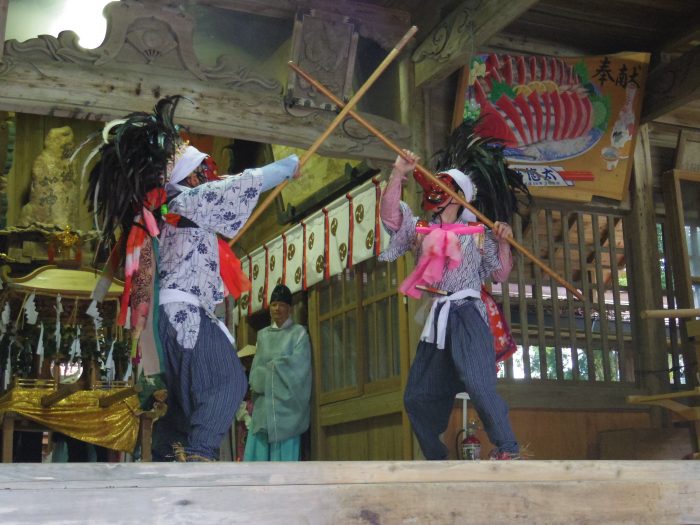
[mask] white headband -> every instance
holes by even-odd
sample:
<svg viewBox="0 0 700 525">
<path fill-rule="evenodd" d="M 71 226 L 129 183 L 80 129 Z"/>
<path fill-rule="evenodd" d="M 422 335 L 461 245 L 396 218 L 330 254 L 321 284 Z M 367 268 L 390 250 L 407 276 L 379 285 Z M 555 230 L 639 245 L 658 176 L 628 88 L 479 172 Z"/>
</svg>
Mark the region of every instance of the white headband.
<svg viewBox="0 0 700 525">
<path fill-rule="evenodd" d="M 448 175 L 452 178 L 462 191 L 467 202 L 472 202 L 476 195 L 475 187 L 469 176 L 461 171 L 453 168 L 443 172 L 440 172 Z M 460 218 L 468 222 L 475 222 L 476 218 L 474 214 L 465 208 Z"/>
<path fill-rule="evenodd" d="M 181 192 L 189 188 L 178 183 L 183 180 L 197 168 L 208 155 L 199 151 L 198 149 L 192 146 L 187 146 L 178 160 L 176 160 L 169 177 L 166 186 L 166 190 L 169 196 Z"/>
</svg>

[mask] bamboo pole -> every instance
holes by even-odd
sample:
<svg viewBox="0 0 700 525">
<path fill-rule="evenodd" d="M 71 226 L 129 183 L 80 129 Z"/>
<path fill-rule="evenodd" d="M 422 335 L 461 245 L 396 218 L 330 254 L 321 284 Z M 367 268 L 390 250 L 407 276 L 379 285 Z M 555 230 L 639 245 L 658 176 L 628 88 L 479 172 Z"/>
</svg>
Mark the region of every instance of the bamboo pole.
<svg viewBox="0 0 700 525">
<path fill-rule="evenodd" d="M 416 26 L 412 26 L 349 101 L 345 104 L 337 105 L 342 109 L 328 127 L 309 148 L 300 159 L 299 168 L 300 170 L 304 165 L 332 133 L 346 118 L 366 92 L 393 61 L 415 34 L 418 30 Z M 263 202 L 257 206 L 246 223 L 229 243 L 232 247 L 247 230 L 260 216 L 278 196 L 290 181 L 286 180 L 273 189 Z"/>
<path fill-rule="evenodd" d="M 641 319 L 655 319 L 678 318 L 696 317 L 700 316 L 700 308 L 687 308 L 685 309 L 659 309 L 643 310 L 640 314 Z"/>
<path fill-rule="evenodd" d="M 513 238 L 507 238 L 509 244 L 526 256 L 543 271 L 572 293 L 578 300 L 585 301 L 580 291 L 560 276 L 531 252 Z M 416 169 L 447 193 L 460 204 L 470 211 L 483 223 L 489 228 L 494 229 L 494 223 L 465 200 L 423 166 L 417 164 Z M 390 140 L 375 127 L 365 119 L 354 111 L 348 111 L 349 115 L 373 134 L 390 149 L 404 158 L 404 151 Z M 315 89 L 328 98 L 335 104 L 342 108 L 343 102 L 325 87 L 294 63 L 288 62 L 289 67 L 311 84 Z"/>
</svg>

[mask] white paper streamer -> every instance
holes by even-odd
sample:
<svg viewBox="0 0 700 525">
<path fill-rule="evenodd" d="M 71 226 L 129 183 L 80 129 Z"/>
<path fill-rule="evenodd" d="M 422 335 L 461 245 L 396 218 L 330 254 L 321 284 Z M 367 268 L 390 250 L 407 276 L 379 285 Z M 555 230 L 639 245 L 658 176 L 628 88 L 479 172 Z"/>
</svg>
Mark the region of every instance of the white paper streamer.
<svg viewBox="0 0 700 525">
<path fill-rule="evenodd" d="M 104 365 L 105 367 L 105 376 L 107 381 L 110 382 L 115 379 L 116 369 L 113 354 L 115 343 L 113 340 Z"/>
<path fill-rule="evenodd" d="M 82 357 L 81 352 L 80 337 L 81 331 L 80 326 L 77 326 L 76 335 L 71 345 L 71 348 L 69 353 L 71 361 L 74 361 Z"/>
<path fill-rule="evenodd" d="M 44 358 L 44 347 L 43 342 L 44 328 L 43 321 L 40 325 L 40 331 L 39 338 L 37 344 L 36 353 L 39 357 L 39 370 L 41 370 Z"/>
<path fill-rule="evenodd" d="M 38 312 L 36 308 L 35 298 L 35 294 L 31 293 L 27 299 L 24 306 L 24 310 L 26 321 L 29 325 L 35 325 L 37 321 L 38 317 Z"/>
<path fill-rule="evenodd" d="M 56 312 L 56 322 L 55 327 L 54 336 L 56 347 L 56 352 L 60 354 L 61 338 L 61 320 L 60 320 L 63 309 L 61 301 L 61 296 L 59 293 L 56 298 L 56 304 L 54 308 Z"/>
<path fill-rule="evenodd" d="M 5 366 L 5 371 L 3 381 L 3 389 L 7 389 L 10 383 L 11 371 L 11 352 L 12 344 L 10 344 L 8 348 L 8 355 L 7 360 Z"/>
<path fill-rule="evenodd" d="M 93 322 L 95 333 L 96 355 L 100 356 L 101 352 L 100 341 L 100 336 L 99 331 L 102 326 L 102 319 L 98 308 L 98 304 L 96 300 L 92 300 L 86 312 L 87 315 L 93 318 Z"/>
<path fill-rule="evenodd" d="M 9 302 L 6 302 L 1 315 L 0 316 L 0 334 L 3 335 L 6 333 L 10 320 L 11 311 Z"/>
<path fill-rule="evenodd" d="M 129 362 L 128 367 L 123 377 L 123 381 L 128 381 L 130 378 L 132 374 L 132 363 L 130 359 Z"/>
<path fill-rule="evenodd" d="M 86 312 L 87 315 L 93 318 L 93 322 L 95 326 L 96 330 L 102 327 L 102 319 L 98 308 L 98 304 L 96 300 L 92 300 Z"/>
</svg>

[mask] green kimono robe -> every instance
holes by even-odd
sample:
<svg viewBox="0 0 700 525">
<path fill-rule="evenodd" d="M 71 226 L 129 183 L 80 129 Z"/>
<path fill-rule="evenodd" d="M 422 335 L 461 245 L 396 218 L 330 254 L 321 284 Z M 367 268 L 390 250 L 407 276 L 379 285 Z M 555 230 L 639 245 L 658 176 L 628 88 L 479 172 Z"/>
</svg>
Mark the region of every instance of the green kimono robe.
<svg viewBox="0 0 700 525">
<path fill-rule="evenodd" d="M 257 348 L 250 372 L 249 383 L 252 392 L 253 408 L 251 427 L 251 433 L 266 432 L 270 443 L 278 442 L 300 435 L 308 429 L 310 417 L 311 369 L 310 343 L 306 329 L 288 319 L 281 328 L 272 325 L 260 331 L 257 337 Z"/>
</svg>

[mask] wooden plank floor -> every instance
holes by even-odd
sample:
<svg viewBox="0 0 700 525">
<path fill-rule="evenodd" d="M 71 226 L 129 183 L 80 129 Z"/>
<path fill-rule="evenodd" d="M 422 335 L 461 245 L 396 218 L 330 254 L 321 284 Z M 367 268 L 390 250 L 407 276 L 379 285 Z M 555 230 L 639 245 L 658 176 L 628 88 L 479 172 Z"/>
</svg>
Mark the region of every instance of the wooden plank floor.
<svg viewBox="0 0 700 525">
<path fill-rule="evenodd" d="M 595 461 L 433 462 L 405 462 L 207 463 L 55 464 L 0 464 L 0 524 L 15 524 L 247 524 L 366 524 L 571 524 L 700 524 L 700 461 Z"/>
</svg>

